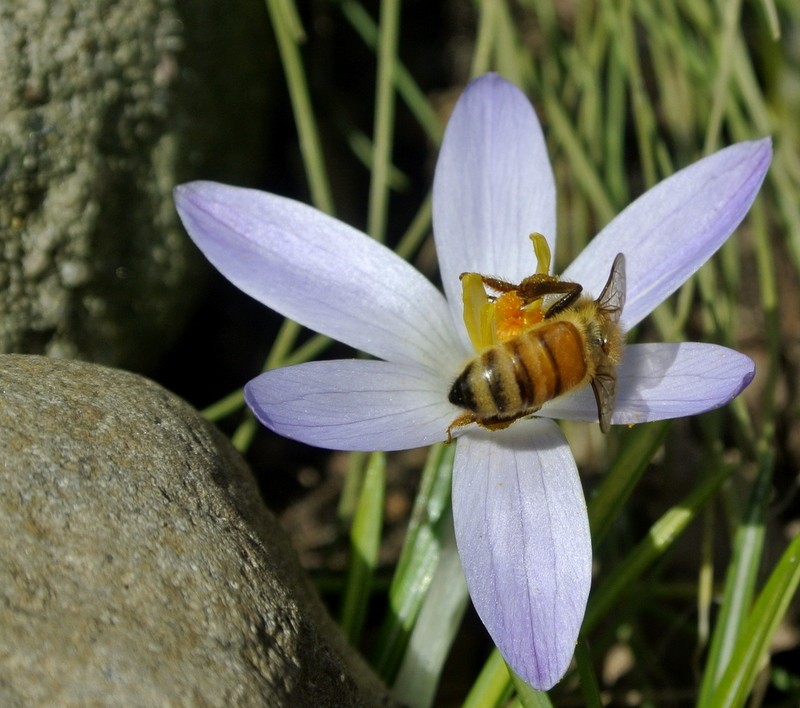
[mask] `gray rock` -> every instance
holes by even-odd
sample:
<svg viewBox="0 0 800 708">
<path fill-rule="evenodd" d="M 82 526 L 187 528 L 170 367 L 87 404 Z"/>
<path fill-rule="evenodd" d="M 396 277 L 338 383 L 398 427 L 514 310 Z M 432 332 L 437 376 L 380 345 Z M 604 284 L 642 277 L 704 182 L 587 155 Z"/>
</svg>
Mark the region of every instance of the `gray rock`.
<svg viewBox="0 0 800 708">
<path fill-rule="evenodd" d="M 248 468 L 224 437 L 187 405 L 152 382 L 135 375 L 90 364 L 19 355 L 0 355 L 0 701 L 4 705 L 172 705 L 369 706 L 390 704 L 387 693 L 345 641 L 324 610 L 296 560 L 282 530 L 263 505 Z"/>
<path fill-rule="evenodd" d="M 179 224 L 170 194 L 174 184 L 194 178 L 247 181 L 259 163 L 268 77 L 268 27 L 263 0 L 151 0 L 10 0 L 0 3 L 0 279 L 0 352 L 39 353 L 146 370 L 178 331 L 196 290 L 200 260 Z"/>
</svg>

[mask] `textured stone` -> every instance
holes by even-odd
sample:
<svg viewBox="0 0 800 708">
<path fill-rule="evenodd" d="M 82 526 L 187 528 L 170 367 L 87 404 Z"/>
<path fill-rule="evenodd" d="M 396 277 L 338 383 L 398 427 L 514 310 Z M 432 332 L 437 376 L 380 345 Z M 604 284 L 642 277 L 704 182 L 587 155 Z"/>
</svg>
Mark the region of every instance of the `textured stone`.
<svg viewBox="0 0 800 708">
<path fill-rule="evenodd" d="M 4 705 L 268 705 L 273 706 L 388 705 L 388 695 L 333 625 L 303 574 L 280 527 L 262 503 L 248 468 L 226 439 L 183 402 L 143 377 L 94 365 L 32 356 L 0 355 L 0 702 Z"/>
<path fill-rule="evenodd" d="M 8 0 L 0 3 L 0 352 L 40 353 L 142 369 L 149 367 L 179 329 L 196 288 L 200 260 L 179 224 L 170 194 L 174 184 L 197 177 L 240 181 L 249 179 L 259 161 L 267 79 L 267 26 L 264 3 L 256 0 Z"/>
</svg>

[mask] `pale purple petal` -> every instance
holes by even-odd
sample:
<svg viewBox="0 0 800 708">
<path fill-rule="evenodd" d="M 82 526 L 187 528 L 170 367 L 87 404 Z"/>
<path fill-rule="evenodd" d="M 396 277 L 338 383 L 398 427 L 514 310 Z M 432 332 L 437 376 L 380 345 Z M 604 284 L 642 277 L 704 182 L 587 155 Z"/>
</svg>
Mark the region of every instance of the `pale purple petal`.
<svg viewBox="0 0 800 708">
<path fill-rule="evenodd" d="M 540 125 L 529 101 L 518 88 L 495 74 L 488 74 L 473 81 L 462 94 L 448 123 L 436 168 L 433 190 L 433 223 L 442 282 L 457 323 L 461 323 L 461 289 L 459 277 L 463 271 L 477 272 L 517 282 L 536 271 L 536 262 L 528 235 L 532 232 L 541 232 L 554 248 L 555 228 L 555 184 Z"/>
<path fill-rule="evenodd" d="M 458 350 L 458 343 L 443 296 L 424 276 L 390 250 L 356 230 L 304 204 L 267 193 L 206 182 L 195 182 L 175 188 L 176 205 L 187 231 L 213 265 L 235 285 L 270 308 L 308 327 L 380 358 L 426 365 L 436 370 Z"/>
<path fill-rule="evenodd" d="M 749 209 L 765 176 L 772 154 L 770 138 L 735 144 L 693 164 L 659 183 L 630 205 L 603 229 L 564 272 L 563 277 L 582 284 L 587 292 L 597 296 L 604 284 L 615 256 L 621 251 L 626 257 L 627 299 L 622 315 L 623 326 L 630 328 L 639 322 L 704 264 L 740 223 Z"/>
<path fill-rule="evenodd" d="M 424 446 L 445 440 L 447 427 L 460 411 L 447 401 L 448 380 L 423 368 L 375 360 L 338 360 L 307 363 L 266 372 L 248 383 L 245 388 L 246 401 L 261 422 L 280 435 L 319 447 L 342 450 L 386 451 Z"/>
<path fill-rule="evenodd" d="M 457 543 L 474 606 L 506 661 L 523 679 L 538 689 L 549 689 L 562 677 L 570 662 L 582 621 L 591 582 L 591 544 L 586 507 L 577 468 L 565 439 L 553 422 L 541 419 L 519 421 L 505 431 L 472 431 L 458 440 L 453 475 L 453 509 Z"/>
<path fill-rule="evenodd" d="M 755 372 L 754 363 L 749 357 L 722 346 L 700 343 L 659 343 L 651 344 L 629 345 L 626 349 L 624 359 L 617 372 L 618 389 L 612 424 L 633 424 L 694 415 L 724 406 L 739 394 L 751 381 Z M 555 400 L 545 406 L 538 414 L 546 417 L 593 421 L 597 420 L 596 406 L 590 387 Z"/>
</svg>

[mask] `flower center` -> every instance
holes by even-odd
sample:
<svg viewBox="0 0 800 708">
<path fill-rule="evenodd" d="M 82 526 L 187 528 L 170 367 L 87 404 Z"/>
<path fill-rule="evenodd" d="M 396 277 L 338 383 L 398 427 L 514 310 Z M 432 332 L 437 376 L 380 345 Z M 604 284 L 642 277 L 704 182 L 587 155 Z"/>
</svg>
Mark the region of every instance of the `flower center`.
<svg viewBox="0 0 800 708">
<path fill-rule="evenodd" d="M 544 236 L 536 232 L 530 235 L 537 261 L 536 272 L 517 285 L 495 278 L 475 273 L 465 273 L 461 274 L 463 311 L 464 322 L 473 347 L 479 353 L 498 344 L 505 342 L 528 330 L 544 319 L 544 297 L 526 297 L 526 289 L 539 290 L 540 283 L 557 281 L 558 277 L 549 275 L 551 256 L 550 248 Z"/>
</svg>

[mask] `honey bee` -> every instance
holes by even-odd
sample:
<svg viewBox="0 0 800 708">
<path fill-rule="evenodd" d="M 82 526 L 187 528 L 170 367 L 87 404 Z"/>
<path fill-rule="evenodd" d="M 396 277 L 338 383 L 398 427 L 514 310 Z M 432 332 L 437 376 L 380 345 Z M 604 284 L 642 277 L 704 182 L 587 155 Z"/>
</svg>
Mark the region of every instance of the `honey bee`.
<svg viewBox="0 0 800 708">
<path fill-rule="evenodd" d="M 606 284 L 596 301 L 582 292 L 582 286 L 550 275 L 533 275 L 516 285 L 498 279 L 480 276 L 485 286 L 500 293 L 515 292 L 526 305 L 538 300 L 544 303 L 550 300 L 539 323 L 477 354 L 465 367 L 451 387 L 448 400 L 466 411 L 453 421 L 446 432 L 450 441 L 452 429 L 474 423 L 492 430 L 505 428 L 516 420 L 534 413 L 550 400 L 590 383 L 596 400 L 600 428 L 605 433 L 609 430 L 616 394 L 616 367 L 621 360 L 624 341 L 620 318 L 625 299 L 625 258 L 620 252 L 615 258 Z"/>
</svg>

